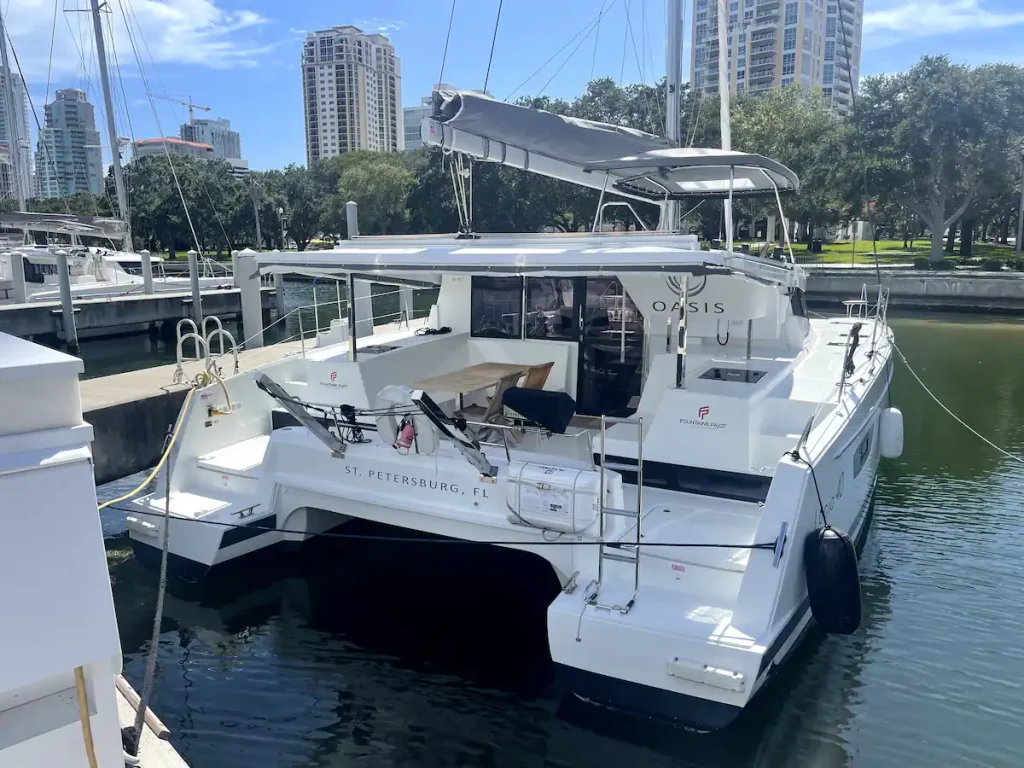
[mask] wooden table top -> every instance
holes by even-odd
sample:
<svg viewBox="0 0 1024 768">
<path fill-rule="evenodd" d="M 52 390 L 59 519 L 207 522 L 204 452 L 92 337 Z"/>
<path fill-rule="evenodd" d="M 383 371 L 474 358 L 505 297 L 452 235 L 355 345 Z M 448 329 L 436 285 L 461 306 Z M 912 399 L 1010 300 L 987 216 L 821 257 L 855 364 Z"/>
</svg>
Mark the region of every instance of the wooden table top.
<svg viewBox="0 0 1024 768">
<path fill-rule="evenodd" d="M 431 391 L 467 393 L 498 385 L 504 378 L 517 374 L 521 375 L 530 368 L 530 364 L 498 363 L 486 362 L 477 364 L 419 381 L 411 385 L 416 389 Z"/>
</svg>

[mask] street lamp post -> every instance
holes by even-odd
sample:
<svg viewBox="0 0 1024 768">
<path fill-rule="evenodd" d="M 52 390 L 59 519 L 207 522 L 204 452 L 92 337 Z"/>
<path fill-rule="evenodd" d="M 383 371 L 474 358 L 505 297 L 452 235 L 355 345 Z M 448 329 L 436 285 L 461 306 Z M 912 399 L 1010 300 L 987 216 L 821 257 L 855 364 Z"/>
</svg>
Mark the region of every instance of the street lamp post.
<svg viewBox="0 0 1024 768">
<path fill-rule="evenodd" d="M 286 250 L 286 234 L 284 216 L 284 210 L 281 206 L 277 210 L 279 217 L 280 224 L 281 228 L 281 250 Z"/>
</svg>

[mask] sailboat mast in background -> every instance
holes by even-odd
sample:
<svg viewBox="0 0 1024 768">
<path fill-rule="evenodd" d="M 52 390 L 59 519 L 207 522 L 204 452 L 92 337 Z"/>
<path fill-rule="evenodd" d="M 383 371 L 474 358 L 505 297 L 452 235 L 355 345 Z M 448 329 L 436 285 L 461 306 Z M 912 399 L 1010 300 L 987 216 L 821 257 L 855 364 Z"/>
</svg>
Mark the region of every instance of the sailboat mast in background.
<svg viewBox="0 0 1024 768">
<path fill-rule="evenodd" d="M 674 146 L 681 146 L 680 114 L 682 39 L 682 0 L 666 0 L 667 12 L 666 28 L 667 32 L 666 57 L 666 100 L 665 133 Z M 679 225 L 678 202 L 673 200 L 664 202 L 660 228 L 666 231 L 675 231 Z"/>
<path fill-rule="evenodd" d="M 120 146 L 117 134 L 105 49 L 99 5 L 99 0 L 91 0 L 91 7 L 96 43 L 96 49 L 102 85 L 114 176 L 119 217 L 124 221 L 126 228 L 124 247 L 127 252 L 133 248 L 128 207 L 120 159 Z"/>
<path fill-rule="evenodd" d="M 725 151 L 731 151 L 730 92 L 729 88 L 730 74 L 728 66 L 728 21 L 729 15 L 728 0 L 718 0 L 718 36 L 719 62 L 718 71 L 720 106 L 721 148 Z M 733 251 L 733 223 L 732 204 L 733 184 L 730 183 L 728 199 L 724 201 L 725 237 L 727 251 Z"/>
</svg>

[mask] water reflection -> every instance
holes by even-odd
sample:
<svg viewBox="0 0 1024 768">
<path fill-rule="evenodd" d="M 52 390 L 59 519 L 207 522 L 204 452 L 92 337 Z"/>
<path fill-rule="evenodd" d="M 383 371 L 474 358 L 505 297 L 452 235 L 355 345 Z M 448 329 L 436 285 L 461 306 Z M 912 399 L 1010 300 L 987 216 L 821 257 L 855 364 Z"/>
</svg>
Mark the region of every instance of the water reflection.
<svg viewBox="0 0 1024 768">
<path fill-rule="evenodd" d="M 1017 728 L 1024 711 L 1024 648 L 1013 641 L 1024 604 L 1020 591 L 1024 565 L 1014 554 L 1024 523 L 1024 470 L 976 441 L 934 406 L 899 366 L 892 399 L 907 417 L 907 453 L 900 461 L 883 463 L 872 530 L 861 557 L 865 622 L 852 638 L 811 636 L 792 662 L 729 731 L 699 736 L 561 701 L 543 635 L 543 607 L 555 586 L 518 554 L 469 547 L 456 554 L 388 543 L 354 546 L 331 541 L 168 596 L 155 705 L 193 766 L 450 766 L 798 766 L 1017 766 Z M 1009 450 L 1024 451 L 1023 362 L 1005 353 L 1024 341 L 1019 325 L 896 320 L 897 340 L 912 364 L 954 411 Z M 157 579 L 126 555 L 123 524 L 109 511 L 103 518 L 129 679 L 141 680 Z"/>
</svg>

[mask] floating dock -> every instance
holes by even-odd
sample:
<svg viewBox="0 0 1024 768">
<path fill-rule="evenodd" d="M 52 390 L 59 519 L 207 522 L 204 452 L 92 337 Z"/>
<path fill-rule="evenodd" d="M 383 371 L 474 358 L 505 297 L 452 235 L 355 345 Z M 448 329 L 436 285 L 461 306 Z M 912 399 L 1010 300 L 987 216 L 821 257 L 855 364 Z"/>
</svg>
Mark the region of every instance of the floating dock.
<svg viewBox="0 0 1024 768">
<path fill-rule="evenodd" d="M 165 734 L 163 738 L 155 732 L 149 722 L 144 722 L 141 743 L 139 749 L 139 755 L 145 768 L 188 768 L 187 764 L 167 739 Z M 117 691 L 117 708 L 120 725 L 122 729 L 134 726 L 137 710 L 118 686 Z"/>
<path fill-rule="evenodd" d="M 74 299 L 75 326 L 80 337 L 136 332 L 154 327 L 158 323 L 170 325 L 171 335 L 178 320 L 193 316 L 193 298 L 190 291 L 97 298 Z M 0 305 L 0 332 L 31 339 L 52 338 L 62 341 L 66 340 L 61 302 L 57 301 Z M 215 315 L 223 320 L 241 316 L 242 301 L 240 288 L 203 291 L 201 300 L 204 315 Z M 277 307 L 277 298 L 273 288 L 265 287 L 261 290 L 262 306 L 264 313 Z"/>
</svg>

